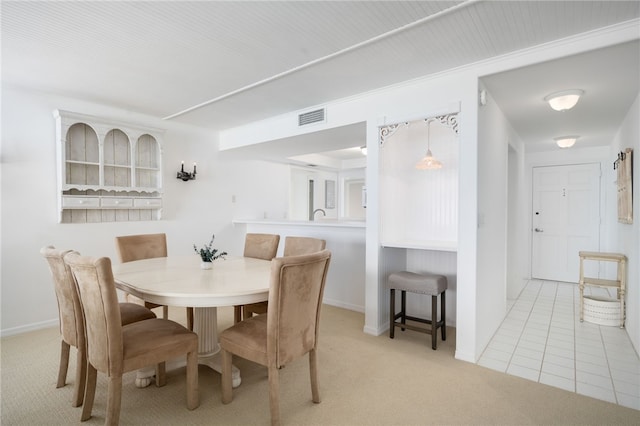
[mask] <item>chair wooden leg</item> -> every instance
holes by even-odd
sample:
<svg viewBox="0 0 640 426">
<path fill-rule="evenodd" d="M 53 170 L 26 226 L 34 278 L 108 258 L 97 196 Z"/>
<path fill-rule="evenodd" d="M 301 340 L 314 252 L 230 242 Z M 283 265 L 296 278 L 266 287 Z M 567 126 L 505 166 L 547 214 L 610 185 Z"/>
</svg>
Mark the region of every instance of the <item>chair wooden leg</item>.
<svg viewBox="0 0 640 426">
<path fill-rule="evenodd" d="M 156 385 L 157 387 L 161 387 L 166 385 L 166 364 L 165 362 L 161 362 L 156 365 L 156 375 L 155 379 Z"/>
<path fill-rule="evenodd" d="M 113 425 L 115 426 L 119 424 L 119 419 L 121 407 L 122 385 L 122 376 L 112 376 L 108 378 L 108 388 L 107 407 L 105 425 Z"/>
<path fill-rule="evenodd" d="M 77 352 L 76 367 L 76 381 L 73 400 L 73 407 L 80 407 L 83 403 L 86 384 L 87 366 L 86 350 L 82 348 L 78 348 Z"/>
<path fill-rule="evenodd" d="M 198 376 L 198 356 L 197 351 L 188 352 L 187 357 L 187 365 L 186 369 L 187 379 L 187 406 L 189 410 L 193 410 L 199 406 L 199 399 Z"/>
<path fill-rule="evenodd" d="M 445 305 L 446 307 L 445 297 L 445 293 L 444 290 L 441 294 L 441 314 L 442 328 L 441 332 L 442 340 L 445 341 L 446 339 L 446 312 Z"/>
<path fill-rule="evenodd" d="M 81 417 L 81 421 L 85 421 L 90 418 L 95 396 L 96 385 L 97 375 L 97 370 L 89 363 L 87 363 L 87 377 L 85 391 L 84 403 Z"/>
<path fill-rule="evenodd" d="M 432 304 L 431 327 L 431 331 L 432 349 L 435 350 L 437 349 L 437 294 L 432 297 Z"/>
<path fill-rule="evenodd" d="M 66 383 L 66 378 L 68 369 L 68 365 L 70 352 L 70 345 L 63 340 L 61 340 L 61 348 L 59 370 L 56 388 L 64 387 Z"/>
<path fill-rule="evenodd" d="M 312 401 L 315 403 L 320 403 L 321 401 L 319 391 L 318 381 L 317 366 L 317 353 L 315 349 L 312 349 L 309 353 L 309 360 L 310 374 L 312 394 Z"/>
<path fill-rule="evenodd" d="M 242 321 L 242 306 L 238 305 L 239 306 L 234 306 L 234 324 L 239 322 Z"/>
<path fill-rule="evenodd" d="M 271 425 L 276 426 L 280 425 L 279 395 L 279 369 L 274 365 L 270 365 L 268 368 L 269 394 L 270 407 L 271 417 Z"/>
<path fill-rule="evenodd" d="M 187 328 L 191 331 L 193 331 L 194 314 L 194 310 L 193 307 L 188 307 L 186 308 L 187 320 Z"/>
<path fill-rule="evenodd" d="M 222 401 L 223 404 L 227 404 L 231 402 L 233 398 L 232 391 L 232 354 L 224 349 L 221 348 L 221 370 L 221 379 Z"/>
</svg>

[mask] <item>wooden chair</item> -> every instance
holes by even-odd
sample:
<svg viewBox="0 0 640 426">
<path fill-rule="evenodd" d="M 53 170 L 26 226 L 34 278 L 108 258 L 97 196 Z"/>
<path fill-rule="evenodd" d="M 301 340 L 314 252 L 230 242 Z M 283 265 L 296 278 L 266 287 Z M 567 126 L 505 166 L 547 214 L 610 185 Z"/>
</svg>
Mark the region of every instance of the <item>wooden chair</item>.
<svg viewBox="0 0 640 426">
<path fill-rule="evenodd" d="M 272 234 L 247 233 L 245 239 L 245 243 L 243 256 L 258 259 L 270 260 L 276 257 L 280 239 L 280 235 Z M 252 312 L 266 312 L 266 301 L 253 304 L 245 305 L 238 305 L 234 306 L 234 323 L 240 322 L 244 318 L 250 317 Z"/>
<path fill-rule="evenodd" d="M 168 252 L 166 238 L 166 234 L 162 233 L 156 234 L 148 234 L 121 236 L 115 237 L 116 249 L 120 262 L 124 263 L 138 260 L 162 257 L 167 257 Z M 136 303 L 141 304 L 150 309 L 162 307 L 164 320 L 168 318 L 168 306 L 148 302 L 130 294 L 126 295 L 127 300 Z M 188 328 L 193 331 L 193 308 L 189 307 L 186 311 Z"/>
<path fill-rule="evenodd" d="M 76 407 L 83 404 L 86 378 L 86 346 L 84 324 L 78 292 L 71 272 L 64 262 L 64 256 L 72 250 L 60 250 L 50 246 L 41 248 L 40 252 L 47 261 L 53 279 L 58 306 L 61 341 L 61 353 L 57 384 L 57 388 L 65 386 L 71 345 L 77 349 L 76 371 L 75 384 L 72 406 Z M 131 303 L 119 303 L 121 321 L 123 325 L 157 317 L 154 313 L 145 307 Z"/>
<path fill-rule="evenodd" d="M 87 379 L 84 403 L 81 420 L 88 420 L 91 416 L 96 387 L 97 371 L 107 375 L 108 385 L 107 410 L 105 424 L 114 426 L 119 423 L 122 389 L 122 377 L 124 373 L 156 364 L 156 386 L 164 386 L 166 382 L 165 361 L 186 355 L 187 360 L 186 373 L 187 408 L 191 410 L 199 406 L 198 383 L 197 335 L 172 320 L 154 318 L 122 326 L 120 313 L 110 259 L 106 257 L 96 258 L 84 256 L 71 252 L 64 257 L 64 261 L 70 268 L 76 281 L 85 322 L 87 350 Z"/>
<path fill-rule="evenodd" d="M 269 309 L 266 315 L 260 315 L 246 319 L 223 331 L 220 335 L 220 342 L 222 358 L 222 402 L 226 404 L 232 402 L 232 356 L 236 355 L 268 367 L 269 395 L 272 425 L 280 424 L 279 399 L 279 369 L 288 363 L 308 353 L 309 357 L 310 377 L 313 403 L 320 403 L 317 372 L 318 331 L 323 292 L 332 252 L 325 250 L 312 254 L 277 258 L 272 261 L 269 296 Z"/>
</svg>

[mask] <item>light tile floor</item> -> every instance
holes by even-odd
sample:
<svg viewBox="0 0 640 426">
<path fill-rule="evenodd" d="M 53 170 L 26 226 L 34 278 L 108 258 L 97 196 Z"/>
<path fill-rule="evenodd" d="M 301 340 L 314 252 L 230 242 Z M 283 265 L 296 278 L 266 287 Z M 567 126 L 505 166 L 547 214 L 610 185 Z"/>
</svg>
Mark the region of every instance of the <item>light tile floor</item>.
<svg viewBox="0 0 640 426">
<path fill-rule="evenodd" d="M 480 358 L 478 364 L 496 370 L 599 399 L 640 410 L 640 359 L 635 351 L 625 330 L 618 327 L 605 326 L 579 321 L 579 289 L 577 284 L 535 280 L 530 280 L 517 300 L 510 301 L 507 315 Z M 614 298 L 615 294 L 608 295 L 606 289 L 586 288 L 584 293 Z"/>
</svg>

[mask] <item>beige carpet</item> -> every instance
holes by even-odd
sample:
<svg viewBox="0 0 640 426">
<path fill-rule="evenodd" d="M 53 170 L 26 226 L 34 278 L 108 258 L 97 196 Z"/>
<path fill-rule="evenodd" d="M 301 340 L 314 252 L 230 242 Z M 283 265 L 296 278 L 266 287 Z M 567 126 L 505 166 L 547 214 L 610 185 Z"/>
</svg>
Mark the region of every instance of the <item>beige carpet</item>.
<svg viewBox="0 0 640 426">
<path fill-rule="evenodd" d="M 323 307 L 319 360 L 321 404 L 312 404 L 311 399 L 307 357 L 295 362 L 281 370 L 281 412 L 283 425 L 363 425 L 488 424 L 521 425 L 533 424 L 600 425 L 640 424 L 640 411 L 627 408 L 497 372 L 454 359 L 455 329 L 448 329 L 448 339 L 433 352 L 428 341 L 430 336 L 409 331 L 397 333 L 393 341 L 387 335 L 375 337 L 362 333 L 364 315 L 328 306 Z M 200 365 L 200 407 L 193 412 L 186 409 L 184 368 L 169 372 L 167 387 L 138 389 L 133 384 L 135 373 L 125 375 L 121 419 L 121 425 L 269 425 L 268 391 L 266 369 L 239 359 L 235 363 L 242 371 L 243 384 L 234 391 L 234 401 L 227 406 L 220 403 L 220 375 Z M 80 408 L 71 407 L 74 365 L 70 365 L 66 387 L 55 389 L 59 356 L 59 336 L 56 328 L 1 339 L 1 425 L 58 425 L 79 424 Z M 85 425 L 103 424 L 106 400 L 106 383 L 100 374 L 92 418 Z M 232 317 L 232 308 L 219 309 L 219 328 L 229 327 Z M 184 309 L 171 309 L 170 317 L 183 322 Z"/>
</svg>

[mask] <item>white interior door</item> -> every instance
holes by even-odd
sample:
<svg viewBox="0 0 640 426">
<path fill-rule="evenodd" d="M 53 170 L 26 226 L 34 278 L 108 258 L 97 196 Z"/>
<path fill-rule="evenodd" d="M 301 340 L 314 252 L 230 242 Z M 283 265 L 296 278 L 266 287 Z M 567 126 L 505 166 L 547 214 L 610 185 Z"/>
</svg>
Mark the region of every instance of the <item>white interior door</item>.
<svg viewBox="0 0 640 426">
<path fill-rule="evenodd" d="M 571 282 L 579 282 L 579 261 L 578 252 L 582 250 L 599 251 L 600 195 L 600 164 L 595 164 L 537 167 L 533 168 L 532 257 L 532 278 Z"/>
</svg>

